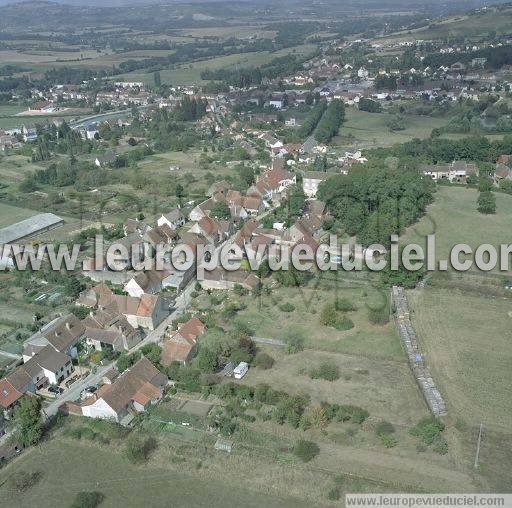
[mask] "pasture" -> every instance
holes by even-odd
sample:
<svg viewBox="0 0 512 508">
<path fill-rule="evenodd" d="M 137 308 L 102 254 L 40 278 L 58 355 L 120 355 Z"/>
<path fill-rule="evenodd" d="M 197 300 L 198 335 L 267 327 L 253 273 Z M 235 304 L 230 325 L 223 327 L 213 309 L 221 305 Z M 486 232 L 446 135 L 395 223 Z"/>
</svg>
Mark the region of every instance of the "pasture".
<svg viewBox="0 0 512 508">
<path fill-rule="evenodd" d="M 371 113 L 359 110 L 353 107 L 346 108 L 346 119 L 341 128 L 338 136 L 332 141 L 332 145 L 344 147 L 348 148 L 353 147 L 359 149 L 367 149 L 390 146 L 395 144 L 407 142 L 415 138 L 428 138 L 434 128 L 440 127 L 447 122 L 442 119 L 416 115 L 404 115 L 406 130 L 391 132 L 388 127 L 388 123 L 393 117 L 387 113 Z"/>
<path fill-rule="evenodd" d="M 377 289 L 368 284 L 363 286 L 352 286 L 350 282 L 340 281 L 338 287 L 329 289 L 319 288 L 315 289 L 313 285 L 306 288 L 281 288 L 274 290 L 271 295 L 263 295 L 257 298 L 247 297 L 243 301 L 248 307 L 238 313 L 238 319 L 251 327 L 256 337 L 282 339 L 284 331 L 290 328 L 302 334 L 305 338 L 306 348 L 384 360 L 406 361 L 392 322 L 382 326 L 370 324 L 366 304 L 382 304 L 385 296 Z M 354 323 L 354 328 L 344 331 L 324 326 L 319 322 L 321 310 L 326 303 L 332 302 L 337 298 L 346 298 L 356 306 L 357 310 L 346 314 Z M 290 302 L 294 307 L 293 312 L 282 312 L 278 306 Z"/>
<path fill-rule="evenodd" d="M 199 85 L 207 83 L 200 78 L 201 71 L 208 69 L 215 70 L 213 69 L 227 68 L 229 69 L 260 66 L 269 62 L 273 59 L 291 54 L 303 55 L 313 52 L 316 46 L 313 44 L 305 44 L 299 46 L 288 48 L 271 53 L 267 51 L 226 55 L 205 60 L 201 60 L 183 65 L 175 69 L 165 70 L 160 71 L 161 79 L 162 83 L 168 83 L 174 85 L 190 85 L 195 84 Z M 149 73 L 134 71 L 134 72 L 116 76 L 116 80 L 142 81 L 148 84 L 153 84 L 153 73 Z"/>
<path fill-rule="evenodd" d="M 464 293 L 451 289 L 428 287 L 422 291 L 409 291 L 408 298 L 412 311 L 412 319 L 433 376 L 446 399 L 449 415 L 454 418 L 461 417 L 469 426 L 483 423 L 486 427 L 499 431 L 509 431 L 512 426 L 512 400 L 510 396 L 512 351 L 510 344 L 510 329 L 512 322 L 511 303 L 509 299 L 493 298 L 475 293 Z"/>
<path fill-rule="evenodd" d="M 436 242 L 436 259 L 449 259 L 449 254 L 453 246 L 457 244 L 466 244 L 474 249 L 481 244 L 491 244 L 497 248 L 501 244 L 510 244 L 510 222 L 512 218 L 512 196 L 501 193 L 495 193 L 497 204 L 497 213 L 493 215 L 484 215 L 478 212 L 477 207 L 478 191 L 455 185 L 453 186 L 439 186 L 434 198 L 434 203 L 428 207 L 426 215 L 419 222 L 407 229 L 401 240 L 404 245 L 408 243 L 416 243 L 422 246 L 426 245 L 426 235 L 435 234 Z"/>
</svg>

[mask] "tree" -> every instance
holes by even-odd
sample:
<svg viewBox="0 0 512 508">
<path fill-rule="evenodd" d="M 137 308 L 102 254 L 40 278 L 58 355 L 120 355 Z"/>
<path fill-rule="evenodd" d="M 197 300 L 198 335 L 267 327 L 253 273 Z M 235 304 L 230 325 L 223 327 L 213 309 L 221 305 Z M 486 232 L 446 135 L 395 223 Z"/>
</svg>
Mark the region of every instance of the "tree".
<svg viewBox="0 0 512 508">
<path fill-rule="evenodd" d="M 361 98 L 359 101 L 358 106 L 359 110 L 374 113 L 378 113 L 382 111 L 382 107 L 378 102 L 371 99 L 365 98 Z"/>
<path fill-rule="evenodd" d="M 305 339 L 301 331 L 297 329 L 288 328 L 285 332 L 284 338 L 286 345 L 286 353 L 291 354 L 296 353 L 303 350 L 304 346 Z"/>
<path fill-rule="evenodd" d="M 160 88 L 161 84 L 161 76 L 159 71 L 155 71 L 153 75 L 154 83 L 154 84 L 156 88 Z"/>
<path fill-rule="evenodd" d="M 43 423 L 41 413 L 41 402 L 38 397 L 25 395 L 21 398 L 20 403 L 16 409 L 15 412 L 14 418 L 17 430 L 17 438 L 24 446 L 28 446 L 38 443 L 43 434 Z"/>
<path fill-rule="evenodd" d="M 215 218 L 218 219 L 228 219 L 232 216 L 231 215 L 230 209 L 227 203 L 221 201 L 217 201 L 212 207 L 210 211 L 210 215 Z"/>
<path fill-rule="evenodd" d="M 304 462 L 308 462 L 318 455 L 320 451 L 318 445 L 313 442 L 305 440 L 299 440 L 295 445 L 292 452 Z"/>
<path fill-rule="evenodd" d="M 197 357 L 197 365 L 200 370 L 204 372 L 210 373 L 215 371 L 218 367 L 219 363 L 217 352 L 210 348 L 203 345 L 199 350 Z"/>
<path fill-rule="evenodd" d="M 148 460 L 150 454 L 157 446 L 157 440 L 153 437 L 144 437 L 133 433 L 128 439 L 126 443 L 125 454 L 128 460 L 133 463 L 140 463 Z"/>
<path fill-rule="evenodd" d="M 75 498 L 70 508 L 95 508 L 100 505 L 103 501 L 105 497 L 103 493 L 99 492 L 88 492 L 84 491 L 78 493 Z"/>
<path fill-rule="evenodd" d="M 161 347 L 154 343 L 144 345 L 141 349 L 142 354 L 155 365 L 160 365 L 160 360 L 162 349 Z"/>
<path fill-rule="evenodd" d="M 492 192 L 480 192 L 477 202 L 478 207 L 478 211 L 483 214 L 496 214 L 496 198 Z"/>
</svg>

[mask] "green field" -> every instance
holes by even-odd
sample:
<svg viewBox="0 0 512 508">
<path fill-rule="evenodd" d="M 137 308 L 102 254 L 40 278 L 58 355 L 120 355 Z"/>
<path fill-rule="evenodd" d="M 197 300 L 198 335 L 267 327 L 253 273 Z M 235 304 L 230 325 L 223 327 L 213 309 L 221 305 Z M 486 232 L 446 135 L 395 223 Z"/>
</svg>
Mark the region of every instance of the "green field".
<svg viewBox="0 0 512 508">
<path fill-rule="evenodd" d="M 247 323 L 254 331 L 255 336 L 269 338 L 282 339 L 282 332 L 292 326 L 302 332 L 306 339 L 306 346 L 315 349 L 377 359 L 404 361 L 404 357 L 399 340 L 392 324 L 381 326 L 371 325 L 368 320 L 366 304 L 381 302 L 382 296 L 379 291 L 370 286 L 350 287 L 350 283 L 340 282 L 336 289 L 292 288 L 279 288 L 269 296 L 263 295 L 257 299 L 246 297 L 247 308 L 238 313 L 239 319 Z M 323 326 L 319 322 L 320 313 L 324 304 L 333 301 L 336 297 L 348 299 L 357 306 L 357 311 L 348 313 L 355 327 L 345 332 Z M 283 312 L 277 307 L 284 303 L 292 303 L 296 309 L 292 312 Z M 277 321 L 281 326 L 276 328 Z"/>
<path fill-rule="evenodd" d="M 427 138 L 430 136 L 432 129 L 440 127 L 444 125 L 446 121 L 442 119 L 416 115 L 404 115 L 406 130 L 393 132 L 389 131 L 388 123 L 392 116 L 387 113 L 370 113 L 351 107 L 346 109 L 346 119 L 341 128 L 340 133 L 332 142 L 332 144 L 344 147 L 353 147 L 359 149 L 367 149 L 390 146 L 395 144 L 407 142 L 415 138 Z"/>
<path fill-rule="evenodd" d="M 467 294 L 454 290 L 433 288 L 428 288 L 422 291 L 410 291 L 409 298 L 413 312 L 412 317 L 434 377 L 440 385 L 441 391 L 446 394 L 449 414 L 462 417 L 469 424 L 483 423 L 488 427 L 509 431 L 512 427 L 512 400 L 509 389 L 512 384 L 512 350 L 509 338 L 509 331 L 512 323 L 511 300 L 490 298 L 485 295 Z"/>
<path fill-rule="evenodd" d="M 231 484 L 225 479 L 201 477 L 183 469 L 183 465 L 173 465 L 169 462 L 138 466 L 131 465 L 120 453 L 114 453 L 106 447 L 97 447 L 56 439 L 39 447 L 30 449 L 0 472 L 0 495 L 5 506 L 33 507 L 36 501 L 39 507 L 70 506 L 76 494 L 81 491 L 98 491 L 106 495 L 102 507 L 178 506 L 217 507 L 237 507 L 243 497 L 245 506 L 293 507 L 308 506 L 307 502 L 291 497 L 276 498 L 263 492 L 252 491 L 236 484 Z M 43 476 L 40 482 L 23 495 L 11 490 L 6 479 L 20 471 L 42 471 Z M 48 464 L 52 465 L 51 470 L 47 469 Z"/>
<path fill-rule="evenodd" d="M 267 51 L 261 52 L 245 53 L 228 55 L 217 57 L 207 60 L 202 60 L 192 63 L 184 65 L 176 69 L 170 70 L 164 70 L 160 71 L 162 83 L 169 83 L 175 85 L 188 85 L 195 84 L 199 85 L 207 83 L 200 76 L 202 70 L 209 69 L 254 67 L 262 65 L 269 62 L 275 58 L 285 56 L 289 54 L 295 54 L 302 55 L 312 53 L 316 47 L 314 44 L 305 44 L 271 53 Z M 142 81 L 149 84 L 153 84 L 153 73 L 135 72 L 122 75 L 116 76 L 116 80 Z"/>
<path fill-rule="evenodd" d="M 12 224 L 36 215 L 38 212 L 33 210 L 22 208 L 15 207 L 7 204 L 0 203 L 0 228 L 8 226 Z M 1 169 L 0 172 L 1 175 Z"/>
<path fill-rule="evenodd" d="M 483 215 L 478 212 L 476 203 L 478 195 L 478 191 L 460 186 L 439 186 L 434 199 L 434 203 L 430 205 L 425 216 L 416 224 L 410 227 L 402 238 L 402 243 L 417 243 L 424 246 L 426 242 L 426 235 L 436 234 L 436 245 L 437 259 L 449 259 L 449 252 L 454 245 L 462 243 L 467 244 L 474 249 L 479 245 L 487 243 L 493 245 L 497 248 L 501 244 L 510 244 L 510 225 L 512 218 L 512 196 L 501 193 L 496 193 L 497 211 L 496 215 Z"/>
</svg>

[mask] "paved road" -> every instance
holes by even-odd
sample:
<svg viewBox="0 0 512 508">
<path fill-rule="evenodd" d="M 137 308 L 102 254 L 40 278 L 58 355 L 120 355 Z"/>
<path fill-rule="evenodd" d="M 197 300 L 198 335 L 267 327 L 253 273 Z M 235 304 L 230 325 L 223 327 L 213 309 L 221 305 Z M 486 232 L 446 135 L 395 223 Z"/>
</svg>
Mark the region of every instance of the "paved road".
<svg viewBox="0 0 512 508">
<path fill-rule="evenodd" d="M 82 379 L 76 382 L 66 391 L 56 399 L 43 409 L 43 411 L 47 419 L 50 418 L 58 412 L 58 408 L 65 402 L 70 401 L 74 401 L 80 398 L 80 395 L 85 388 L 92 385 L 98 385 L 105 373 L 112 368 L 113 364 L 112 362 L 107 365 L 98 367 L 95 373 L 91 373 L 88 377 Z"/>
</svg>

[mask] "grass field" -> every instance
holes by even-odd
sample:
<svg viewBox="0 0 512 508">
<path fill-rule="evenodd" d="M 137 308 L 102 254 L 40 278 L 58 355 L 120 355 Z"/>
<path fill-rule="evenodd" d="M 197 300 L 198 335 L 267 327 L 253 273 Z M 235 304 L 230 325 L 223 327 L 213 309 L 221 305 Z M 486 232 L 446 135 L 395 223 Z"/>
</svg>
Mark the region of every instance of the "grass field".
<svg viewBox="0 0 512 508">
<path fill-rule="evenodd" d="M 21 155 L 10 155 L 7 157 L 0 158 L 1 165 L 0 172 L 0 182 L 5 183 L 18 183 L 24 179 L 27 174 L 44 168 L 42 166 L 36 163 L 32 163 L 28 157 Z"/>
<path fill-rule="evenodd" d="M 314 51 L 316 46 L 312 44 L 306 44 L 271 53 L 266 51 L 262 52 L 244 53 L 221 56 L 184 65 L 176 69 L 170 70 L 164 70 L 160 71 L 162 83 L 169 83 L 175 85 L 205 84 L 206 82 L 201 79 L 200 75 L 202 70 L 209 69 L 230 68 L 254 67 L 267 63 L 273 59 L 290 54 L 308 54 Z M 135 72 L 122 75 L 116 76 L 116 80 L 142 81 L 152 85 L 153 81 L 153 73 Z"/>
<path fill-rule="evenodd" d="M 413 312 L 412 319 L 427 357 L 433 376 L 447 400 L 449 414 L 454 417 L 459 416 L 470 425 L 482 424 L 495 430 L 508 431 L 512 428 L 512 399 L 509 394 L 512 383 L 512 350 L 509 339 L 512 322 L 511 301 L 474 294 L 465 294 L 457 291 L 427 287 L 424 291 L 409 291 L 409 298 Z"/>
<path fill-rule="evenodd" d="M 436 243 L 437 259 L 449 259 L 449 252 L 454 245 L 461 243 L 467 244 L 474 249 L 479 245 L 486 243 L 496 246 L 510 243 L 510 225 L 512 218 L 512 196 L 496 192 L 497 210 L 496 215 L 484 215 L 477 212 L 477 203 L 478 191 L 460 186 L 439 186 L 435 196 L 434 203 L 428 208 L 427 213 L 418 223 L 410 228 L 402 238 L 402 243 L 417 243 L 423 246 L 426 242 L 426 234 L 436 234 Z"/>
<path fill-rule="evenodd" d="M 356 147 L 359 149 L 365 149 L 389 146 L 394 144 L 407 142 L 415 138 L 428 138 L 434 128 L 440 127 L 446 123 L 446 120 L 429 117 L 414 115 L 405 115 L 405 120 L 406 130 L 393 132 L 389 131 L 387 124 L 392 117 L 387 113 L 369 113 L 352 107 L 346 109 L 346 119 L 340 130 L 340 134 L 332 141 L 332 144 L 344 147 Z"/>
<path fill-rule="evenodd" d="M 421 416 L 427 415 L 427 409 L 415 384 L 407 364 L 392 361 L 372 360 L 359 356 L 328 353 L 310 350 L 291 355 L 285 353 L 284 348 L 275 346 L 265 346 L 265 350 L 277 361 L 271 370 L 263 370 L 252 368 L 244 378 L 244 382 L 251 385 L 266 383 L 279 388 L 289 393 L 310 393 L 313 405 L 325 401 L 333 403 L 359 405 L 367 409 L 374 418 L 387 420 L 398 426 L 413 426 Z M 325 361 L 333 362 L 340 368 L 341 378 L 332 382 L 319 379 L 311 380 L 307 370 Z"/>
<path fill-rule="evenodd" d="M 280 288 L 268 297 L 264 295 L 257 299 L 249 297 L 244 301 L 248 307 L 237 314 L 240 320 L 249 324 L 256 336 L 281 339 L 283 331 L 290 327 L 297 329 L 304 334 L 307 347 L 324 351 L 329 351 L 377 359 L 405 361 L 399 340 L 392 323 L 382 326 L 373 325 L 368 322 L 366 303 L 381 301 L 382 297 L 378 291 L 370 286 L 351 287 L 341 282 L 336 290 L 305 288 Z M 357 311 L 348 313 L 355 327 L 345 332 L 323 326 L 318 322 L 323 304 L 334 301 L 336 297 L 350 299 L 357 307 Z M 292 303 L 296 309 L 292 312 L 283 312 L 277 307 L 284 303 Z"/>
<path fill-rule="evenodd" d="M 38 507 L 70 506 L 77 492 L 84 491 L 99 491 L 106 495 L 102 507 L 178 506 L 231 507 L 239 506 L 240 498 L 244 498 L 244 505 L 251 507 L 265 506 L 274 507 L 283 507 L 308 506 L 307 503 L 291 496 L 279 498 L 231 484 L 225 479 L 199 478 L 191 473 L 183 471 L 183 465 L 177 464 L 133 466 L 120 453 L 113 453 L 109 449 L 58 440 L 54 440 L 37 448 L 32 448 L 0 472 L 0 493 L 3 503 L 10 506 L 31 507 L 37 501 Z M 23 495 L 11 490 L 5 480 L 10 476 L 21 470 L 46 472 L 40 482 Z M 51 472 L 47 468 L 47 464 L 52 464 Z"/>
<path fill-rule="evenodd" d="M 5 204 L 0 203 L 0 228 L 8 226 L 12 224 L 36 215 L 39 212 L 32 210 L 24 208 L 20 208 Z"/>
</svg>

